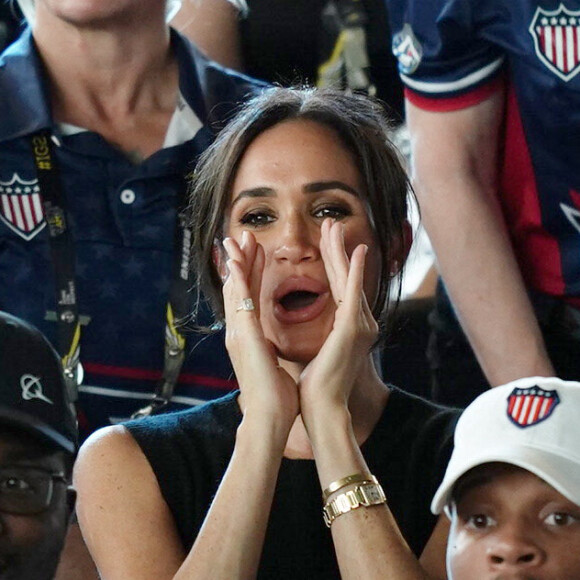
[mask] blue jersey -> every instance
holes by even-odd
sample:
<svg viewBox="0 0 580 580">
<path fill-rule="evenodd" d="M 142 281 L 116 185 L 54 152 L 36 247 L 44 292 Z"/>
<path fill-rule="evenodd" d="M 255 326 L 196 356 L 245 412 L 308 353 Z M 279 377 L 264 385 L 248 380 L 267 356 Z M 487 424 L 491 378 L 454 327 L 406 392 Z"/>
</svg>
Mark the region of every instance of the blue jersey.
<svg viewBox="0 0 580 580">
<path fill-rule="evenodd" d="M 56 339 L 55 276 L 31 146 L 31 135 L 48 127 L 55 136 L 55 155 L 59 166 L 76 256 L 76 281 L 81 330 L 81 361 L 85 377 L 79 393 L 80 425 L 85 434 L 99 427 L 125 418 L 148 402 L 162 373 L 165 337 L 165 313 L 171 277 L 177 202 L 185 192 L 185 179 L 199 153 L 205 149 L 213 136 L 208 127 L 208 110 L 212 123 L 227 120 L 237 104 L 263 85 L 211 63 L 183 37 L 172 31 L 172 45 L 179 67 L 178 129 L 173 141 L 138 165 L 96 133 L 57 126 L 52 121 L 42 69 L 30 31 L 2 55 L 0 63 L 0 308 L 34 323 L 55 343 Z M 218 397 L 236 386 L 222 336 L 203 337 L 191 332 L 186 334 L 185 360 L 170 409 Z"/>
<path fill-rule="evenodd" d="M 518 260 L 527 283 L 538 291 L 561 297 L 580 305 L 580 125 L 580 2 L 576 0 L 485 0 L 387 0 L 393 33 L 393 50 L 399 61 L 399 70 L 406 87 L 406 97 L 417 106 L 431 111 L 450 111 L 479 103 L 495 91 L 505 90 L 506 108 L 500 193 L 502 206 Z"/>
</svg>

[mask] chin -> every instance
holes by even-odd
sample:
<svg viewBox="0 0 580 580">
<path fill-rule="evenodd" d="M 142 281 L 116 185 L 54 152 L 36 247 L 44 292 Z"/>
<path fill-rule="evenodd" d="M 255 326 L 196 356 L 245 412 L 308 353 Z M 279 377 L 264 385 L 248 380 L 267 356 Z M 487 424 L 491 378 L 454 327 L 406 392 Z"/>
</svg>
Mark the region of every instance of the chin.
<svg viewBox="0 0 580 580">
<path fill-rule="evenodd" d="M 290 362 L 299 363 L 305 366 L 313 360 L 318 354 L 328 335 L 327 332 L 320 331 L 316 332 L 311 329 L 299 329 L 293 328 L 292 332 L 284 333 L 279 333 L 277 337 L 272 340 L 279 358 Z"/>
</svg>

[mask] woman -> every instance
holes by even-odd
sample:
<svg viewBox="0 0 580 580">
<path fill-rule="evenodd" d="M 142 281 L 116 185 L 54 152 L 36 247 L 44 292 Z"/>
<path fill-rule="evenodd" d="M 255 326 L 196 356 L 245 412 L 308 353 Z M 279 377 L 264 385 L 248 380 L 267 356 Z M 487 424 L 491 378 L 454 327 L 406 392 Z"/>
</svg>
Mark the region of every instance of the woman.
<svg viewBox="0 0 580 580">
<path fill-rule="evenodd" d="M 241 391 L 198 409 L 107 428 L 93 436 L 82 449 L 76 469 L 79 519 L 90 550 L 103 578 L 279 578 L 424 578 L 424 570 L 443 579 L 446 524 L 434 521 L 427 507 L 446 466 L 455 414 L 383 384 L 373 366 L 371 351 L 387 312 L 390 283 L 400 270 L 410 244 L 406 214 L 407 178 L 387 137 L 388 128 L 379 106 L 366 98 L 329 91 L 272 89 L 251 102 L 228 126 L 200 162 L 193 179 L 191 202 L 194 222 L 193 263 L 199 265 L 200 282 L 217 315 L 226 321 L 226 341 Z M 322 521 L 320 490 L 324 495 L 329 532 Z M 364 493 L 369 507 L 354 506 Z M 389 504 L 384 499 L 373 475 L 384 487 Z"/>
</svg>

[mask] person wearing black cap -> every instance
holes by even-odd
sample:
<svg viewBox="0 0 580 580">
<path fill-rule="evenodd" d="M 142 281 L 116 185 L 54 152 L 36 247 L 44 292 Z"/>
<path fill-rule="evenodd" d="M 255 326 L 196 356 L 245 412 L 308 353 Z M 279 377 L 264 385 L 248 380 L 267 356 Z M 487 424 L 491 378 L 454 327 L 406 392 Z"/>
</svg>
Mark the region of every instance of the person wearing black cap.
<svg viewBox="0 0 580 580">
<path fill-rule="evenodd" d="M 54 577 L 75 502 L 75 493 L 70 485 L 72 468 L 78 445 L 76 417 L 65 384 L 59 357 L 46 339 L 36 328 L 13 316 L 0 312 L 0 578 L 16 580 L 49 580 Z"/>
</svg>

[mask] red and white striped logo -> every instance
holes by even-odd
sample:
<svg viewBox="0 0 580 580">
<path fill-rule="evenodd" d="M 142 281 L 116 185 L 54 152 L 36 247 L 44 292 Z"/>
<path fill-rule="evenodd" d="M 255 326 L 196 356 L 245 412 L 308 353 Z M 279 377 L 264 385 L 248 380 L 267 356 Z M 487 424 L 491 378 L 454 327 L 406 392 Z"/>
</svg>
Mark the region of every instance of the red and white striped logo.
<svg viewBox="0 0 580 580">
<path fill-rule="evenodd" d="M 534 40 L 536 53 L 542 62 L 553 72 L 566 82 L 571 79 L 580 71 L 580 11 L 570 11 L 561 3 L 557 10 L 549 11 L 537 8 L 529 30 Z"/>
<path fill-rule="evenodd" d="M 26 240 L 30 240 L 42 230 L 46 224 L 44 217 L 40 195 L 38 180 L 26 181 L 22 179 L 15 173 L 9 181 L 0 181 L 0 219 L 15 232 Z"/>
<path fill-rule="evenodd" d="M 536 424 L 548 418 L 560 401 L 559 395 L 556 390 L 550 390 L 542 389 L 535 385 L 527 388 L 515 388 L 508 398 L 508 404 L 507 413 L 510 420 L 520 427 L 528 427 Z"/>
</svg>

